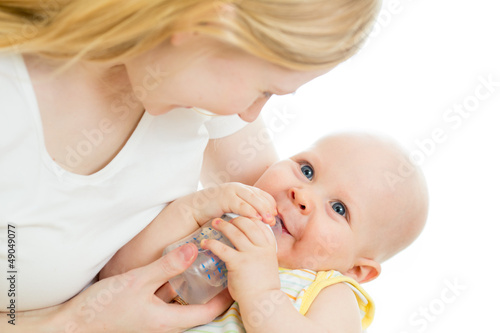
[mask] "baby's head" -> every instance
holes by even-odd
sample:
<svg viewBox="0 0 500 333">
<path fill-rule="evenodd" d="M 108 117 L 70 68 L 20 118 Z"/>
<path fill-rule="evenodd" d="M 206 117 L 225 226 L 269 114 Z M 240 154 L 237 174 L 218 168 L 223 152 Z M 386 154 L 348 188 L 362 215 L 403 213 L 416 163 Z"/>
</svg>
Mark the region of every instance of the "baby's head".
<svg viewBox="0 0 500 333">
<path fill-rule="evenodd" d="M 279 215 L 283 223 L 283 233 L 278 242 L 278 258 L 280 266 L 287 268 L 306 268 L 316 270 L 336 270 L 361 282 L 369 281 L 379 276 L 381 263 L 406 247 L 419 235 L 425 223 L 428 207 L 427 188 L 421 171 L 415 166 L 408 172 L 409 161 L 403 150 L 394 142 L 386 138 L 369 134 L 350 133 L 327 136 L 314 144 L 311 148 L 288 159 L 273 164 L 259 179 L 255 185 L 269 193 L 275 198 Z M 406 171 L 403 175 L 402 168 Z"/>
</svg>

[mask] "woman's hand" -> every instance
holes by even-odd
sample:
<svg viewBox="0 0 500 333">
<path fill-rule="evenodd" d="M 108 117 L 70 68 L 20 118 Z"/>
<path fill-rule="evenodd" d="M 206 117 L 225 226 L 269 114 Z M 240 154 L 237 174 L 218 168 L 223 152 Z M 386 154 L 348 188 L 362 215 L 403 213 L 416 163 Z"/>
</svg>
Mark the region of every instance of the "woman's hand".
<svg viewBox="0 0 500 333">
<path fill-rule="evenodd" d="M 64 304 L 57 306 L 55 310 L 44 316 L 48 312 L 43 310 L 26 312 L 18 318 L 14 332 L 121 332 L 179 332 L 191 327 L 210 322 L 230 305 L 232 301 L 227 294 L 223 294 L 213 299 L 205 305 L 195 305 L 183 306 L 176 304 L 167 304 L 154 294 L 166 281 L 184 271 L 195 259 L 198 251 L 194 245 L 189 244 L 179 248 L 150 264 L 119 275 L 104 279 L 96 283 Z M 6 333 L 15 327 L 6 327 Z"/>
<path fill-rule="evenodd" d="M 221 231 L 231 242 L 236 248 L 235 250 L 216 240 L 208 239 L 202 242 L 202 247 L 211 251 L 225 262 L 228 272 L 228 288 L 231 295 L 235 300 L 241 303 L 257 298 L 263 294 L 280 289 L 280 284 L 278 272 L 278 264 L 276 252 L 276 241 L 272 233 L 266 225 L 260 221 L 246 218 L 240 216 L 228 222 L 221 219 L 214 220 L 213 227 Z"/>
</svg>

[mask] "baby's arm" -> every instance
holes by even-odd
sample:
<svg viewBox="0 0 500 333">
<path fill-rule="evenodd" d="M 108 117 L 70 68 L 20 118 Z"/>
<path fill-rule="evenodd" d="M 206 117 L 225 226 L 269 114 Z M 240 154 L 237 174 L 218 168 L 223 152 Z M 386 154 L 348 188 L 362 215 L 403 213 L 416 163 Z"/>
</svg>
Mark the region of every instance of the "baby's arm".
<svg viewBox="0 0 500 333">
<path fill-rule="evenodd" d="M 262 223 L 240 217 L 235 219 L 230 223 L 221 221 L 213 227 L 220 230 L 236 245 L 236 249 L 230 248 L 221 243 L 214 240 L 209 240 L 202 242 L 202 246 L 210 250 L 224 261 L 228 269 L 228 286 L 231 296 L 239 303 L 240 311 L 245 328 L 248 333 L 257 332 L 324 332 L 361 333 L 361 320 L 355 295 L 347 285 L 341 283 L 326 287 L 316 298 L 305 316 L 301 314 L 295 309 L 285 293 L 280 290 L 280 285 L 274 238 Z"/>
<path fill-rule="evenodd" d="M 147 265 L 160 257 L 164 248 L 168 245 L 188 235 L 210 219 L 232 212 L 243 216 L 259 218 L 269 223 L 273 221 L 276 214 L 275 201 L 270 195 L 256 188 L 238 183 L 229 183 L 195 192 L 174 201 L 164 208 L 160 214 L 140 233 L 118 251 L 100 272 L 100 279 L 128 271 L 131 269 Z"/>
<path fill-rule="evenodd" d="M 351 288 L 344 283 L 337 283 L 322 290 L 318 295 L 307 312 L 306 317 L 324 327 L 329 328 L 330 331 L 341 332 L 362 332 L 361 321 L 361 317 L 356 297 Z"/>
<path fill-rule="evenodd" d="M 240 309 L 244 325 L 247 333 L 258 332 L 316 332 L 361 333 L 361 320 L 357 303 L 354 293 L 348 286 L 342 283 L 339 283 L 325 288 L 319 294 L 316 298 L 305 316 L 299 313 L 293 306 L 286 295 L 281 291 L 275 291 L 262 294 L 254 299 L 250 299 L 243 302 L 239 301 Z"/>
</svg>

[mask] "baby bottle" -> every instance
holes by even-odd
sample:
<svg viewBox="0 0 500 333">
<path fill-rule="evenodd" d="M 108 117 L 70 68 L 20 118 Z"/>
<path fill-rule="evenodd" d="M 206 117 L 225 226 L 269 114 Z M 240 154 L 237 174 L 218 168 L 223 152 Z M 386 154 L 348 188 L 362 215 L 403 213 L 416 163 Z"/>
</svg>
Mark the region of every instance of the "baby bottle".
<svg viewBox="0 0 500 333">
<path fill-rule="evenodd" d="M 169 282 L 180 298 L 189 304 L 204 304 L 227 287 L 227 271 L 225 263 L 210 251 L 201 248 L 200 244 L 203 239 L 215 239 L 230 247 L 234 248 L 230 241 L 219 231 L 212 227 L 212 220 L 210 220 L 199 229 L 188 236 L 166 247 L 163 253 L 163 255 L 187 243 L 192 243 L 196 245 L 198 249 L 198 256 L 192 265 L 185 271 L 179 275 L 169 280 Z M 282 231 L 281 220 L 276 216 L 276 224 L 272 227 L 266 224 L 273 233 L 276 239 L 280 236 Z M 221 217 L 224 221 L 229 221 L 239 215 L 233 214 L 226 214 Z"/>
</svg>

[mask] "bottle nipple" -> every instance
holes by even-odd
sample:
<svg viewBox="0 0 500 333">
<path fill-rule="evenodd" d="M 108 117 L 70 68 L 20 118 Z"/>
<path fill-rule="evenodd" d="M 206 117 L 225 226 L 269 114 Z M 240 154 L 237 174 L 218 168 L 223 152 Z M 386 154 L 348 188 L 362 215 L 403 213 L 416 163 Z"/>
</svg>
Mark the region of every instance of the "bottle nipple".
<svg viewBox="0 0 500 333">
<path fill-rule="evenodd" d="M 271 229 L 276 239 L 278 240 L 282 233 L 282 223 L 281 219 L 277 216 L 275 216 L 275 220 L 276 222 L 274 226 L 270 226 L 268 225 Z"/>
</svg>

